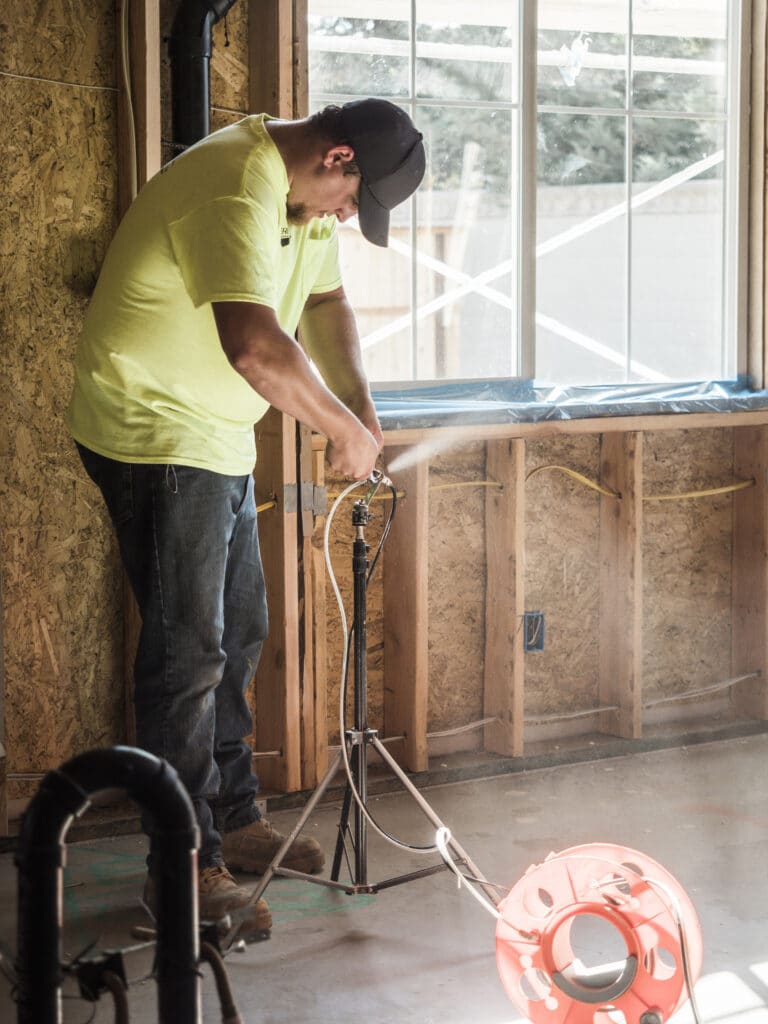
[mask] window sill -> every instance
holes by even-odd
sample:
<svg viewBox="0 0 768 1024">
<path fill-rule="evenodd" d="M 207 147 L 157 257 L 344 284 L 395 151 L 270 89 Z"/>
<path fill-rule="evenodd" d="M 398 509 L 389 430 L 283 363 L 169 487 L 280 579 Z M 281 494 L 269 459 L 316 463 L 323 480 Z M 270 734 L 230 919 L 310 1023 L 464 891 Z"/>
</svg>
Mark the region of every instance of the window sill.
<svg viewBox="0 0 768 1024">
<path fill-rule="evenodd" d="M 666 428 L 717 425 L 717 418 L 723 414 L 747 414 L 746 421 L 763 418 L 749 415 L 762 412 L 768 421 L 768 390 L 751 391 L 745 379 L 728 381 L 676 383 L 661 387 L 657 384 L 643 384 L 570 387 L 515 380 L 484 380 L 374 388 L 374 401 L 385 434 L 419 432 L 433 428 L 458 428 L 469 437 L 487 434 L 498 436 L 530 433 L 534 425 L 556 424 L 559 432 L 572 422 L 574 431 L 653 429 L 661 417 Z M 611 426 L 594 422 L 606 419 L 618 420 Z M 734 425 L 733 417 L 721 425 Z M 681 415 L 684 422 L 674 422 Z"/>
</svg>

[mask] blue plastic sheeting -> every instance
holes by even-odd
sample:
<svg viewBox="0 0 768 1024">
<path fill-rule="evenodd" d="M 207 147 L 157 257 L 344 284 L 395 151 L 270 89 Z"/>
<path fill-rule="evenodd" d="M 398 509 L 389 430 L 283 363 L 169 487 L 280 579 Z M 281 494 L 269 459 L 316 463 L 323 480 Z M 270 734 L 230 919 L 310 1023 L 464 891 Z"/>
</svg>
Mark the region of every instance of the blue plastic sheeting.
<svg viewBox="0 0 768 1024">
<path fill-rule="evenodd" d="M 501 380 L 450 382 L 427 385 L 404 385 L 399 389 L 375 390 L 374 400 L 384 430 L 422 428 L 466 424 L 495 424 L 509 422 L 528 422 L 678 413 L 747 411 L 768 408 L 768 390 L 752 391 L 744 378 L 739 380 L 670 384 L 644 384 L 589 386 L 571 386 L 549 385 L 533 381 Z"/>
</svg>

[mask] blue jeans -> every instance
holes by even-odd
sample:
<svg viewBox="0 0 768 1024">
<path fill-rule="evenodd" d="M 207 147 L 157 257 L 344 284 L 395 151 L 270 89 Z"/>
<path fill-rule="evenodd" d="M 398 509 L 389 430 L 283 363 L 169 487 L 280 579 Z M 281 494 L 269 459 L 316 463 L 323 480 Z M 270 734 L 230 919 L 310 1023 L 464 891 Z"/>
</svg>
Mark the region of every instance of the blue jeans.
<svg viewBox="0 0 768 1024">
<path fill-rule="evenodd" d="M 135 664 L 135 705 L 137 746 L 167 760 L 175 769 L 193 801 L 201 834 L 198 861 L 201 868 L 221 863 L 221 832 L 234 831 L 260 818 L 255 799 L 258 787 L 246 738 L 253 728 L 245 693 L 255 671 L 267 629 L 266 593 L 260 556 L 252 476 L 229 476 L 187 466 L 125 463 L 108 459 L 78 445 L 85 469 L 102 492 L 119 541 L 122 559 L 141 613 L 142 625 Z M 143 823 L 151 835 L 151 820 Z"/>
</svg>

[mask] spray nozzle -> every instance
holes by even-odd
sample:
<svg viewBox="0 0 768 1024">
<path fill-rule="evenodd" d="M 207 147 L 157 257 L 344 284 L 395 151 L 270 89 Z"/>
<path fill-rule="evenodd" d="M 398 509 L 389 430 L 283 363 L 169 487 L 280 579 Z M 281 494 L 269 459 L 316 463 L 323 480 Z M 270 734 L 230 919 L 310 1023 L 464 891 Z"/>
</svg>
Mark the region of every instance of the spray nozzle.
<svg viewBox="0 0 768 1024">
<path fill-rule="evenodd" d="M 382 485 L 389 486 L 393 486 L 392 482 L 388 476 L 385 473 L 378 469 L 374 468 L 368 477 L 368 482 L 377 487 L 377 488 Z"/>
<path fill-rule="evenodd" d="M 369 505 L 381 485 L 392 486 L 391 482 L 387 476 L 381 471 L 374 468 L 367 478 L 367 482 L 371 485 L 364 501 L 365 505 Z"/>
</svg>

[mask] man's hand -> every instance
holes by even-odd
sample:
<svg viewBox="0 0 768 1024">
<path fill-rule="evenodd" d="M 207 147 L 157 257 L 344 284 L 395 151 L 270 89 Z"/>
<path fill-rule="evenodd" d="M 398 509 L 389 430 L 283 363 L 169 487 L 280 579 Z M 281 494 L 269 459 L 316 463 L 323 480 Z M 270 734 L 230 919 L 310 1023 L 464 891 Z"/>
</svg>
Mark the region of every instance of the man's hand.
<svg viewBox="0 0 768 1024">
<path fill-rule="evenodd" d="M 326 452 L 326 458 L 330 465 L 337 473 L 358 480 L 368 477 L 374 469 L 379 452 L 379 444 L 370 431 L 361 424 L 359 430 L 349 430 L 336 440 L 329 440 Z"/>
</svg>

